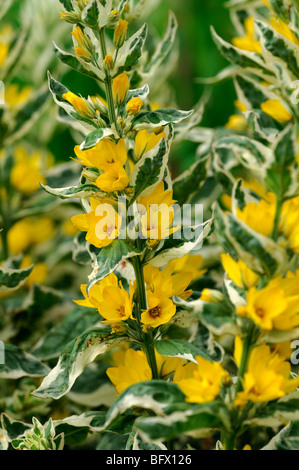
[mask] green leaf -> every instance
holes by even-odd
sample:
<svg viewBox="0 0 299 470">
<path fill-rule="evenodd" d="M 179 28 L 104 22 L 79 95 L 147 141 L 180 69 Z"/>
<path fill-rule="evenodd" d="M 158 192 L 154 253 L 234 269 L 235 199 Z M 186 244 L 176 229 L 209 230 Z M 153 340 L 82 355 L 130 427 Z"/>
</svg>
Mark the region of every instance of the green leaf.
<svg viewBox="0 0 299 470">
<path fill-rule="evenodd" d="M 59 0 L 60 2 L 68 12 L 70 12 L 74 11 L 73 5 L 72 4 L 72 0 Z"/>
<path fill-rule="evenodd" d="M 102 194 L 103 196 L 105 195 L 96 185 L 92 184 L 86 184 L 75 186 L 64 188 L 52 188 L 41 183 L 40 182 L 41 187 L 48 193 L 61 199 L 87 199 L 96 195 Z"/>
<path fill-rule="evenodd" d="M 120 74 L 126 71 L 130 71 L 134 67 L 137 65 L 142 53 L 145 42 L 147 36 L 148 28 L 147 24 L 144 24 L 131 38 L 124 42 L 123 46 L 118 50 L 118 57 L 115 64 L 114 68 L 111 72 L 112 78 L 116 77 Z"/>
<path fill-rule="evenodd" d="M 105 76 L 104 73 L 99 70 L 97 75 L 84 61 L 84 65 L 79 61 L 77 57 L 71 54 L 66 52 L 61 49 L 53 41 L 53 49 L 55 54 L 62 63 L 68 66 L 74 70 L 95 80 L 104 80 Z"/>
<path fill-rule="evenodd" d="M 45 376 L 49 371 L 48 367 L 47 367 L 31 355 L 23 351 L 18 347 L 11 344 L 5 344 L 5 363 L 0 365 L 0 378 L 5 379 L 17 379 L 23 377 L 38 377 Z"/>
<path fill-rule="evenodd" d="M 80 150 L 84 151 L 92 148 L 96 146 L 98 142 L 99 142 L 104 138 L 113 134 L 112 130 L 108 128 L 99 128 L 101 129 L 97 129 L 88 135 L 85 139 L 80 146 Z"/>
<path fill-rule="evenodd" d="M 0 268 L 0 294 L 5 293 L 4 294 L 13 292 L 23 286 L 33 269 L 33 265 L 28 268 L 20 269 L 13 269 L 6 267 L 2 265 Z"/>
<path fill-rule="evenodd" d="M 95 284 L 116 270 L 120 263 L 125 260 L 133 257 L 141 255 L 140 250 L 130 245 L 123 240 L 118 239 L 113 241 L 113 243 L 108 246 L 101 249 L 97 257 L 96 264 L 93 272 L 90 277 L 90 282 L 88 286 L 88 290 Z"/>
<path fill-rule="evenodd" d="M 132 129 L 137 131 L 146 129 L 153 130 L 158 127 L 165 126 L 172 124 L 178 123 L 192 115 L 193 111 L 182 111 L 174 109 L 169 108 L 165 109 L 159 109 L 155 111 L 145 111 L 138 114 L 132 121 Z"/>
<path fill-rule="evenodd" d="M 77 378 L 81 375 L 85 368 L 87 366 L 95 360 L 97 356 L 105 353 L 110 349 L 121 345 L 128 341 L 128 337 L 115 335 L 110 329 L 98 328 L 84 333 L 77 338 L 68 343 L 59 359 L 58 363 L 56 366 L 43 381 L 40 387 L 32 393 L 36 396 L 43 398 L 51 397 L 57 400 L 70 391 Z"/>
<path fill-rule="evenodd" d="M 7 437 L 9 441 L 10 441 L 17 438 L 22 435 L 23 435 L 26 430 L 31 428 L 31 425 L 28 424 L 20 421 L 15 420 L 3 412 L 1 415 L 1 425 L 2 429 L 4 429 L 7 434 Z"/>
<path fill-rule="evenodd" d="M 163 180 L 168 160 L 168 154 L 165 139 L 161 139 L 158 145 L 153 149 L 145 153 L 135 166 L 132 174 L 130 183 L 134 188 L 134 202 L 139 197 L 150 194 L 159 183 Z"/>
<path fill-rule="evenodd" d="M 155 348 L 160 355 L 168 357 L 177 357 L 197 364 L 196 356 L 200 356 L 208 360 L 212 361 L 212 358 L 193 344 L 183 340 L 169 339 L 164 340 L 159 340 L 154 342 Z"/>
<path fill-rule="evenodd" d="M 253 230 L 243 222 L 229 213 L 225 214 L 220 210 L 218 206 L 215 206 L 215 220 L 216 234 L 220 242 L 226 249 L 230 253 L 235 255 L 242 260 L 253 270 L 260 273 L 267 273 L 271 276 L 284 271 L 287 265 L 287 256 L 284 249 L 279 246 L 275 241 L 258 233 Z"/>
<path fill-rule="evenodd" d="M 209 156 L 208 156 L 201 159 L 193 164 L 190 169 L 183 173 L 173 181 L 173 198 L 181 205 L 188 203 L 192 200 L 193 196 L 198 192 L 200 188 L 204 183 L 206 179 L 210 160 Z"/>
<path fill-rule="evenodd" d="M 38 343 L 32 351 L 32 354 L 36 357 L 42 360 L 47 360 L 59 356 L 63 350 L 66 344 L 67 344 L 96 324 L 99 320 L 99 316 L 98 311 L 78 306 L 62 319 L 62 321 L 53 327 Z"/>
<path fill-rule="evenodd" d="M 299 450 L 299 421 L 295 421 L 287 424 L 282 430 L 280 430 L 262 450 Z"/>
<path fill-rule="evenodd" d="M 262 47 L 266 49 L 267 54 L 264 54 L 268 65 L 270 67 L 277 73 L 277 70 L 275 64 L 278 60 L 283 62 L 284 66 L 286 66 L 296 79 L 299 75 L 298 52 L 298 46 L 287 39 L 276 31 L 270 26 L 260 20 L 255 20 L 255 25 L 256 25 Z"/>
<path fill-rule="evenodd" d="M 167 416 L 143 417 L 139 418 L 136 422 L 136 426 L 142 438 L 147 442 L 166 441 L 173 439 L 183 434 L 187 434 L 196 438 L 211 436 L 216 430 L 220 429 L 224 426 L 229 428 L 229 417 L 228 412 L 220 402 L 212 402 L 200 405 L 182 404 L 178 401 L 172 408 L 171 412 L 167 412 Z"/>
<path fill-rule="evenodd" d="M 178 25 L 177 20 L 173 12 L 170 10 L 169 15 L 168 25 L 166 33 L 163 39 L 159 44 L 157 49 L 153 55 L 149 62 L 146 66 L 144 70 L 145 74 L 150 74 L 152 75 L 157 72 L 160 66 L 170 53 L 175 41 Z"/>
</svg>

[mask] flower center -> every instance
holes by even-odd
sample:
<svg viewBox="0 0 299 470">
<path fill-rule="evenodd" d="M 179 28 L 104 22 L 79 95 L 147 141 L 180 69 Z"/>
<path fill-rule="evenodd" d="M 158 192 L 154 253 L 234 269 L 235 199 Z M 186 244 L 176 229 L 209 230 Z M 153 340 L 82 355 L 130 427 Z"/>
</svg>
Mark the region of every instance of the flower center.
<svg viewBox="0 0 299 470">
<path fill-rule="evenodd" d="M 157 306 L 149 310 L 149 315 L 153 318 L 155 319 L 156 318 L 160 316 L 161 314 L 161 307 L 159 306 Z"/>
</svg>

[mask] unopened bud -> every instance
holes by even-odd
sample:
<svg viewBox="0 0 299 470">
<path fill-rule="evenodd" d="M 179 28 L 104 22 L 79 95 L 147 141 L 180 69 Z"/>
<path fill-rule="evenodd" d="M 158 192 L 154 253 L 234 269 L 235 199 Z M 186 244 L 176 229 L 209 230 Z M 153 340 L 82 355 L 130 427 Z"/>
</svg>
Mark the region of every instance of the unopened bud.
<svg viewBox="0 0 299 470">
<path fill-rule="evenodd" d="M 143 104 L 143 101 L 139 98 L 134 98 L 130 100 L 127 105 L 127 113 L 135 115 L 139 113 L 141 108 Z"/>
<path fill-rule="evenodd" d="M 105 59 L 104 60 L 104 65 L 107 70 L 111 70 L 112 69 L 114 64 L 113 59 L 111 55 L 106 55 Z"/>
<path fill-rule="evenodd" d="M 120 19 L 118 24 L 115 29 L 114 33 L 114 37 L 113 42 L 114 40 L 114 45 L 118 48 L 119 48 L 123 45 L 125 40 L 126 34 L 128 27 L 128 22 L 125 20 Z"/>
</svg>

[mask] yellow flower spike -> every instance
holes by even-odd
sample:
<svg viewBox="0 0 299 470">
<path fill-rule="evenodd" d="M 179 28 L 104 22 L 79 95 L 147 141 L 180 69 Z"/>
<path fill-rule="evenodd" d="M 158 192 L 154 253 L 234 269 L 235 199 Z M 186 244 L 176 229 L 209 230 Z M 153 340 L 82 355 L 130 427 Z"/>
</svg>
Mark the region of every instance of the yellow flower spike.
<svg viewBox="0 0 299 470">
<path fill-rule="evenodd" d="M 28 196 L 36 192 L 40 187 L 40 183 L 46 184 L 45 178 L 42 171 L 44 164 L 44 157 L 42 153 L 37 151 L 31 154 L 28 153 L 25 147 L 21 146 L 17 146 L 15 150 L 14 157 L 15 155 L 16 162 L 10 174 L 10 181 L 12 186 L 19 191 L 25 195 Z"/>
<path fill-rule="evenodd" d="M 279 100 L 268 100 L 261 104 L 261 108 L 265 113 L 269 115 L 278 122 L 283 123 L 290 121 L 292 119 L 292 115 L 290 113 L 282 104 Z"/>
<path fill-rule="evenodd" d="M 176 307 L 172 301 L 168 298 L 158 294 L 147 291 L 148 306 L 148 310 L 144 311 L 141 316 L 141 321 L 144 325 L 148 325 L 154 328 L 169 322 L 171 318 L 175 315 L 176 311 Z"/>
<path fill-rule="evenodd" d="M 296 389 L 299 384 L 299 376 L 295 379 L 290 379 L 291 368 L 290 363 L 284 360 L 284 358 L 272 352 L 269 346 L 264 344 L 253 349 L 250 354 L 247 371 L 245 374 L 243 382 L 243 391 L 239 392 L 235 401 L 236 406 L 244 406 L 249 401 L 257 403 L 271 401 L 280 398 Z"/>
<path fill-rule="evenodd" d="M 90 109 L 87 102 L 83 98 L 78 96 L 70 91 L 66 92 L 68 93 L 63 94 L 63 99 L 71 104 L 79 114 L 83 117 L 92 119 L 96 116 L 95 115 L 94 111 Z"/>
<path fill-rule="evenodd" d="M 128 27 L 128 23 L 126 20 L 120 19 L 119 22 L 114 31 L 114 36 L 113 40 L 114 44 L 117 48 L 120 48 L 124 43 Z"/>
<path fill-rule="evenodd" d="M 118 76 L 113 80 L 113 95 L 114 101 L 118 106 L 122 104 L 125 100 L 128 94 L 129 90 L 129 79 L 126 71 Z"/>
<path fill-rule="evenodd" d="M 236 261 L 228 254 L 221 254 L 221 259 L 224 270 L 227 272 L 228 276 L 238 287 L 243 288 L 248 288 L 257 284 L 259 280 L 259 276 L 246 265 L 242 260 Z"/>
<path fill-rule="evenodd" d="M 262 53 L 261 46 L 259 41 L 255 39 L 254 26 L 254 19 L 253 17 L 249 17 L 245 19 L 244 25 L 246 33 L 244 37 L 233 38 L 232 42 L 237 48 L 248 51 L 252 52 L 256 52 L 260 54 Z"/>
<path fill-rule="evenodd" d="M 139 98 L 133 98 L 128 102 L 127 107 L 126 109 L 128 114 L 132 114 L 135 115 L 139 113 L 143 105 L 143 101 Z"/>
<path fill-rule="evenodd" d="M 238 208 L 237 213 L 238 218 L 241 220 L 253 230 L 265 236 L 269 236 L 272 232 L 274 227 L 275 214 L 276 210 L 276 203 L 270 203 L 270 204 L 263 200 L 261 200 L 257 203 L 253 202 L 248 203 L 242 210 Z"/>
<path fill-rule="evenodd" d="M 175 374 L 174 381 L 186 396 L 186 401 L 190 403 L 206 403 L 214 400 L 219 395 L 222 383 L 227 379 L 228 374 L 218 362 L 211 362 L 199 356 L 196 356 L 197 365 L 191 363 L 181 367 L 179 372 Z"/>
<path fill-rule="evenodd" d="M 93 245 L 100 248 L 110 245 L 118 236 L 119 232 L 119 228 L 121 225 L 121 218 L 110 204 L 103 204 L 99 201 L 97 201 L 97 207 L 87 214 L 83 214 L 77 215 L 71 218 L 73 225 L 80 230 L 87 232 L 86 240 Z"/>
<path fill-rule="evenodd" d="M 141 158 L 145 152 L 148 152 L 154 148 L 155 148 L 162 138 L 166 139 L 166 134 L 167 133 L 163 132 L 157 134 L 154 132 L 149 133 L 147 130 L 142 130 L 137 133 L 135 140 L 135 152 L 137 159 Z"/>
</svg>

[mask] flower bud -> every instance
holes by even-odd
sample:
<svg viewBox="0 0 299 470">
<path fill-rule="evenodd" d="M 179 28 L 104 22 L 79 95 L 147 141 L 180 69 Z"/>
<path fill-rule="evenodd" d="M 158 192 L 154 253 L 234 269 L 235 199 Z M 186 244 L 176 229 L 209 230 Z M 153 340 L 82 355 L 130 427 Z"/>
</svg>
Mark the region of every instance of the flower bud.
<svg viewBox="0 0 299 470">
<path fill-rule="evenodd" d="M 127 113 L 129 114 L 133 114 L 135 115 L 139 113 L 141 108 L 143 104 L 143 101 L 139 98 L 138 97 L 130 100 L 127 105 Z"/>
<path fill-rule="evenodd" d="M 111 55 L 106 55 L 105 59 L 104 60 L 104 65 L 107 70 L 111 70 L 112 69 L 114 64 L 113 59 Z"/>
<path fill-rule="evenodd" d="M 120 19 L 118 24 L 115 29 L 114 33 L 114 37 L 113 42 L 114 40 L 114 45 L 118 48 L 120 48 L 124 43 L 128 26 L 128 22 L 125 20 Z"/>
<path fill-rule="evenodd" d="M 117 105 L 121 105 L 125 100 L 128 94 L 129 90 L 129 79 L 127 73 L 124 72 L 113 80 L 113 96 L 114 100 Z"/>
</svg>

